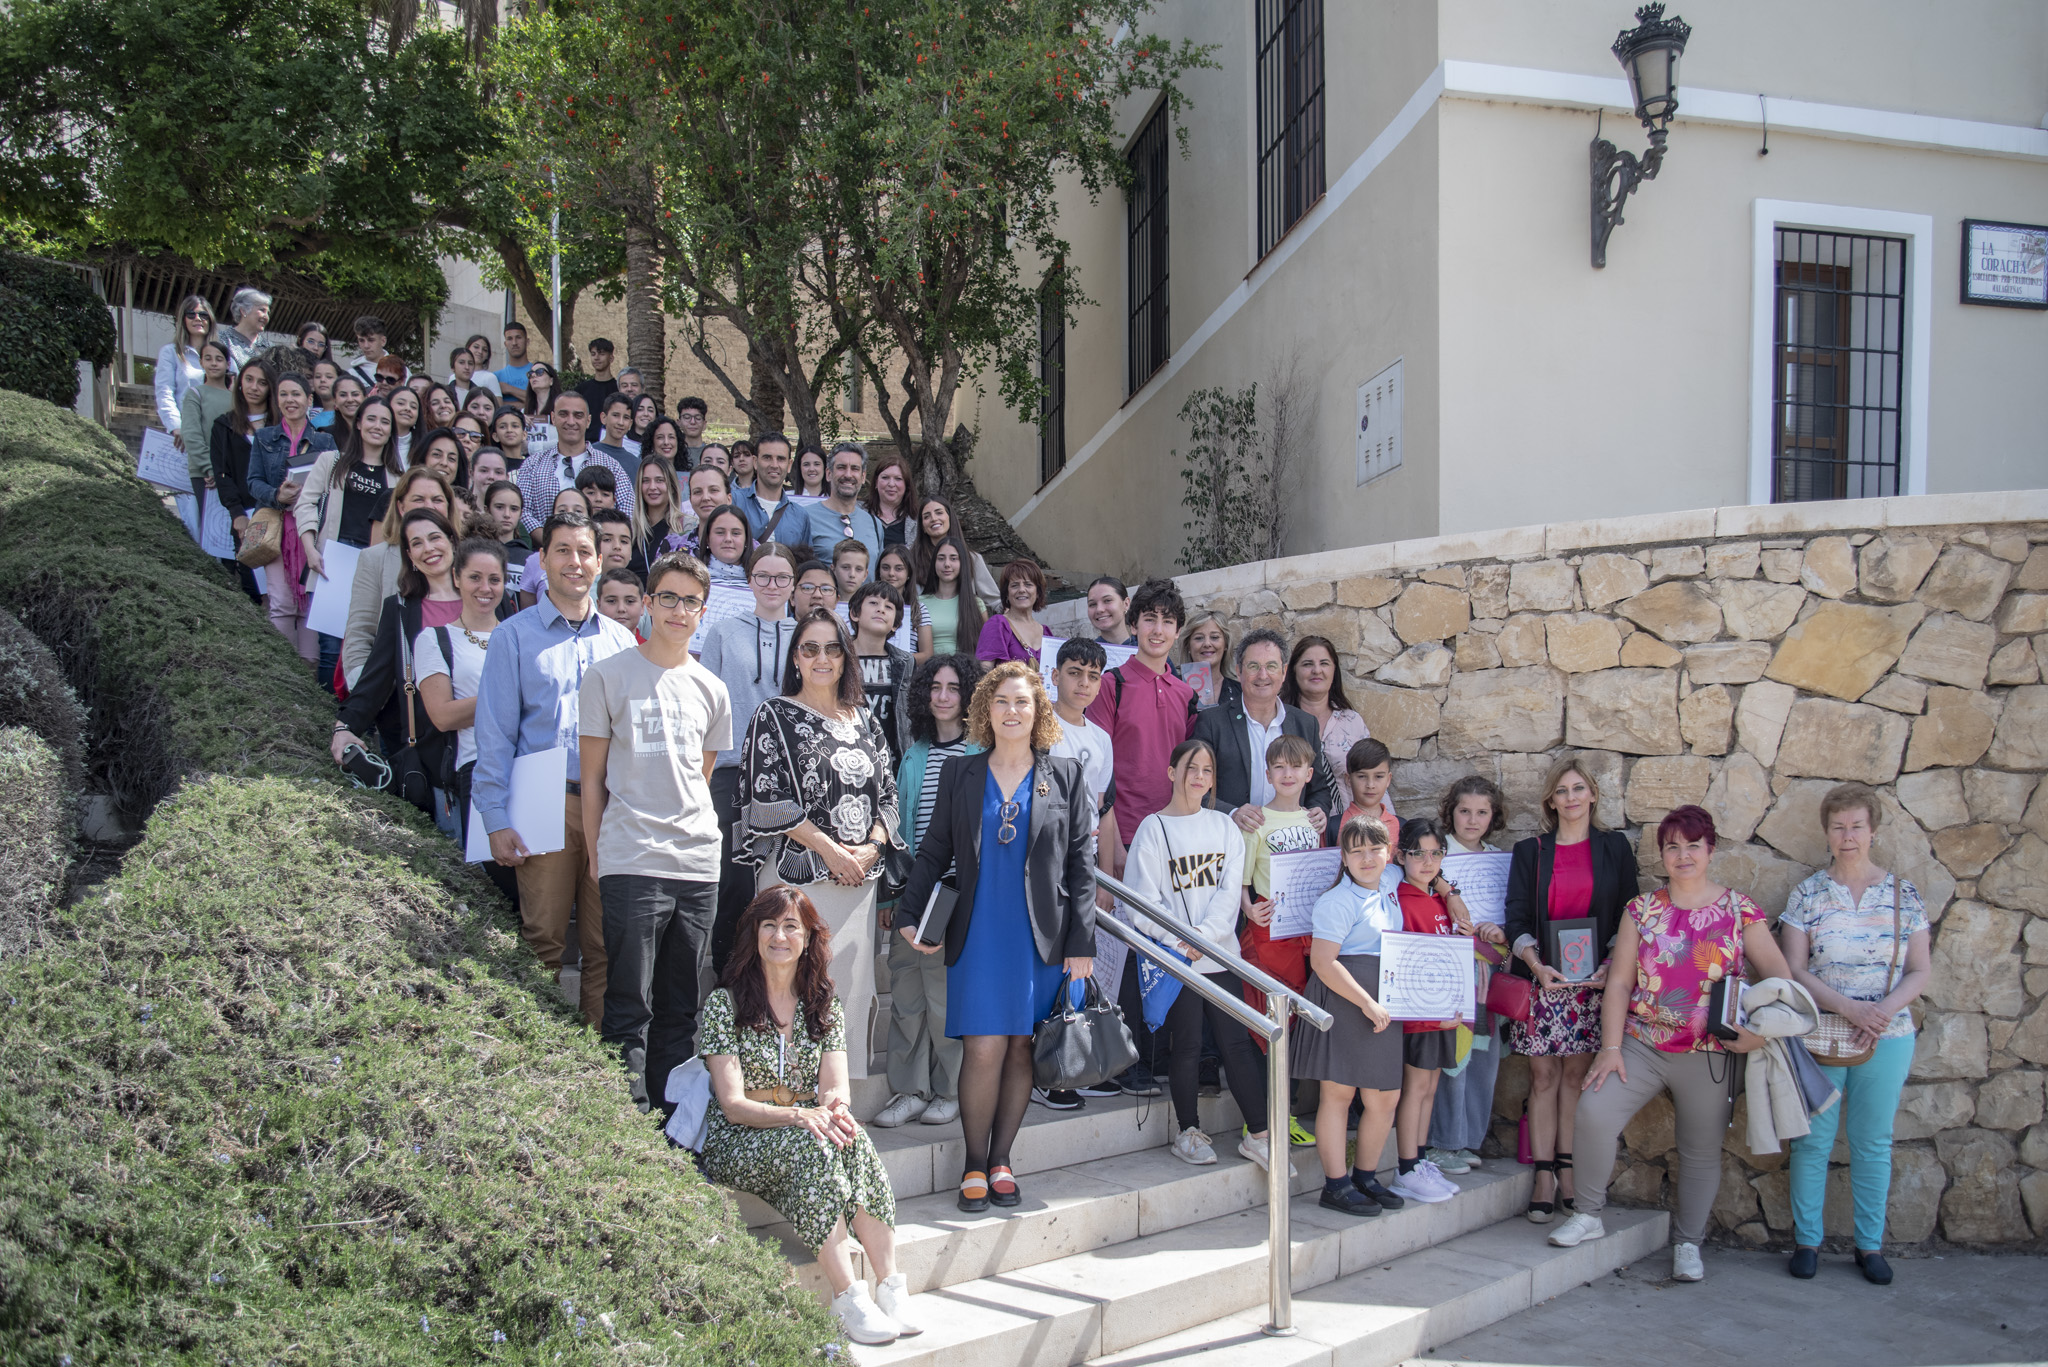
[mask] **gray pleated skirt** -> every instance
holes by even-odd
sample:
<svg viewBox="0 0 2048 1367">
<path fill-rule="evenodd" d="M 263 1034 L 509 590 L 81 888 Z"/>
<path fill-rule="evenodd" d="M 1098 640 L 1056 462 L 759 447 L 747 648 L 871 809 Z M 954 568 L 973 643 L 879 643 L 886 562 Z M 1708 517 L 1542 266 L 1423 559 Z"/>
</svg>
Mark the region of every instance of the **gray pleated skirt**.
<svg viewBox="0 0 2048 1367">
<path fill-rule="evenodd" d="M 1330 990 L 1312 970 L 1304 996 L 1330 1013 L 1334 1021 L 1328 1033 L 1297 1023 L 1290 1027 L 1290 1071 L 1295 1078 L 1334 1082 L 1339 1085 L 1398 1092 L 1403 1080 L 1403 1034 L 1400 1022 L 1392 1022 L 1384 1031 L 1375 1031 L 1359 1007 Z M 1343 955 L 1337 960 L 1368 993 L 1376 998 L 1379 986 L 1379 955 Z"/>
</svg>

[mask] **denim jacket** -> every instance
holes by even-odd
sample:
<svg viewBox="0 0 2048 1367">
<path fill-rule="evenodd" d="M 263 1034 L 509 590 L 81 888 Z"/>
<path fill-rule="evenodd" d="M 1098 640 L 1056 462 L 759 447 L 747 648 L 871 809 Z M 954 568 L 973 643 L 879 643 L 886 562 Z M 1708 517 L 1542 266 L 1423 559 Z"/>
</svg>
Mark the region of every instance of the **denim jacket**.
<svg viewBox="0 0 2048 1367">
<path fill-rule="evenodd" d="M 252 440 L 246 484 L 246 488 L 256 507 L 275 507 L 279 489 L 288 478 L 291 461 L 291 442 L 281 422 L 259 428 Z M 300 464 L 308 464 L 320 453 L 338 449 L 331 435 L 312 427 L 309 422 L 301 438 L 299 453 Z"/>
</svg>

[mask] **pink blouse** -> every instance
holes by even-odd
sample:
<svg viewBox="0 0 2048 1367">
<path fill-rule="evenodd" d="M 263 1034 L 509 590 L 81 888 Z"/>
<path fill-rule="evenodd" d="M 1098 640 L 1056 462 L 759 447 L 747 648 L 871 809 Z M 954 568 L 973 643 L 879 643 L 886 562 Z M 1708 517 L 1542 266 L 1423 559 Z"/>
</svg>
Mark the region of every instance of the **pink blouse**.
<svg viewBox="0 0 2048 1367">
<path fill-rule="evenodd" d="M 1040 658 L 1039 650 L 1027 646 L 1019 640 L 1012 625 L 1005 616 L 998 615 L 985 622 L 974 650 L 976 660 L 990 664 L 1013 660 L 1036 664 Z"/>
<path fill-rule="evenodd" d="M 1742 933 L 1765 919 L 1760 909 L 1746 896 L 1731 889 L 1706 907 L 1688 910 L 1675 907 L 1664 889 L 1635 898 L 1626 909 L 1639 937 L 1636 972 L 1626 1025 L 1627 1033 L 1661 1052 L 1720 1051 L 1725 1046 L 1706 1029 L 1712 983 L 1725 978 L 1740 980 L 1743 970 Z"/>
</svg>

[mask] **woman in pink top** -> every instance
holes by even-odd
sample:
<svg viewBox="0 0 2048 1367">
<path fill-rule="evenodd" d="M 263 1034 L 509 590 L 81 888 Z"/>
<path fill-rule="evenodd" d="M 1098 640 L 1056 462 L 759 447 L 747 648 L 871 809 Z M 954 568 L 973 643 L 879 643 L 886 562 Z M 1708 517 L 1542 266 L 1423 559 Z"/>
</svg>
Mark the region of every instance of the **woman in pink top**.
<svg viewBox="0 0 2048 1367">
<path fill-rule="evenodd" d="M 1033 560 L 1021 557 L 1005 565 L 997 578 L 1005 608 L 1001 615 L 990 618 L 982 627 L 975 649 L 975 659 L 990 664 L 1013 660 L 1038 665 L 1045 631 L 1032 614 L 1044 607 L 1046 599 L 1046 580 L 1043 572 Z"/>
</svg>

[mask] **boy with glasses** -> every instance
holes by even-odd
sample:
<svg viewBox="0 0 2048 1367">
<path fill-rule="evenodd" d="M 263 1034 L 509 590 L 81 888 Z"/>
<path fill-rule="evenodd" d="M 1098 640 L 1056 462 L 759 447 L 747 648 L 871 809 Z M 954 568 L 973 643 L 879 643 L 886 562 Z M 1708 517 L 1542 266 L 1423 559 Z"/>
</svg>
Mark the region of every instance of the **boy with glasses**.
<svg viewBox="0 0 2048 1367">
<path fill-rule="evenodd" d="M 831 567 L 823 561 L 807 560 L 797 568 L 793 609 L 799 618 L 814 610 L 836 611 L 839 600 L 837 582 Z"/>
</svg>

